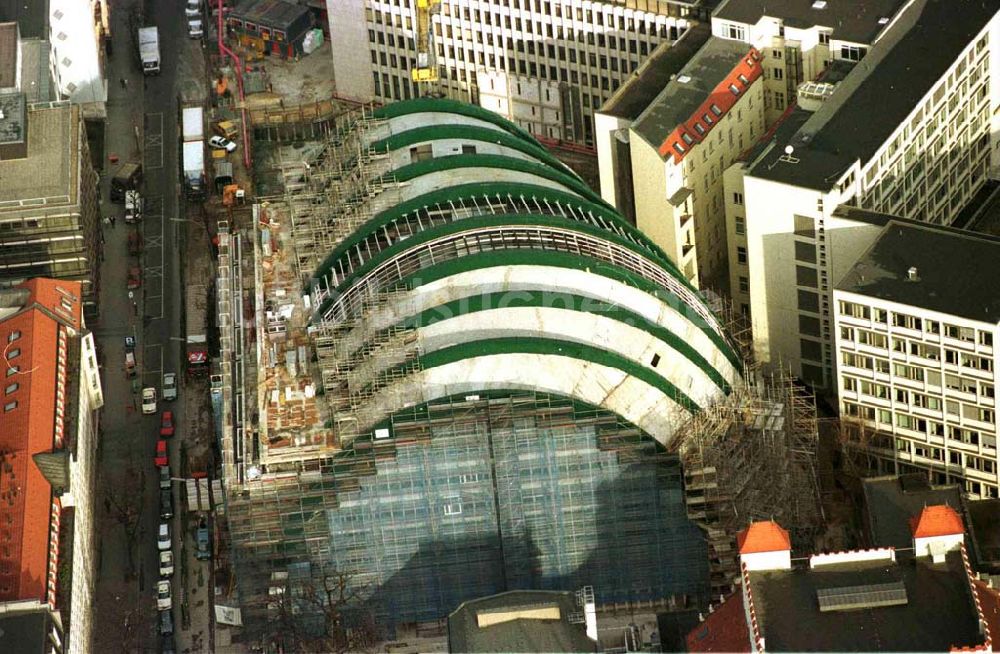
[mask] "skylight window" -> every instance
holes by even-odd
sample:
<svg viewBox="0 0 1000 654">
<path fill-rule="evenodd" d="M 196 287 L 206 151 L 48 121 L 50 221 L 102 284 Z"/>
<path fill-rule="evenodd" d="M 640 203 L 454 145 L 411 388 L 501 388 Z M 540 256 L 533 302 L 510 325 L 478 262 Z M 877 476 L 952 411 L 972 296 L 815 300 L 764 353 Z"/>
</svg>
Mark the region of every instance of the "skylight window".
<svg viewBox="0 0 1000 654">
<path fill-rule="evenodd" d="M 815 0 L 812 4 L 813 9 L 821 10 L 826 8 L 828 4 L 826 0 Z"/>
<path fill-rule="evenodd" d="M 882 17 L 878 19 L 878 24 L 880 25 L 884 25 L 888 24 L 890 18 L 886 17 Z"/>
</svg>

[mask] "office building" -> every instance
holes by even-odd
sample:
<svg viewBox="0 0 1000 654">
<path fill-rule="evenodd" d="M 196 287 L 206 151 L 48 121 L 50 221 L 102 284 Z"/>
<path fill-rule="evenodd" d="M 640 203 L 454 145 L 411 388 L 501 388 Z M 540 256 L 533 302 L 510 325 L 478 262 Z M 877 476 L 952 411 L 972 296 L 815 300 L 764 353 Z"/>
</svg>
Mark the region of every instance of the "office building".
<svg viewBox="0 0 1000 654">
<path fill-rule="evenodd" d="M 6 498 L 0 510 L 0 520 L 5 525 L 0 550 L 0 599 L 10 609 L 28 603 L 46 607 L 39 624 L 55 624 L 60 649 L 44 651 L 89 652 L 93 635 L 93 598 L 96 570 L 94 522 L 96 489 L 97 410 L 104 404 L 92 335 L 86 329 L 82 313 L 81 284 L 49 279 L 35 279 L 0 292 L 0 341 L 3 345 L 4 395 L 0 423 L 0 490 Z M 60 562 L 60 552 L 71 553 L 71 562 Z M 5 609 L 0 609 L 2 629 L 7 632 Z M 48 641 L 44 628 L 35 635 Z"/>
<path fill-rule="evenodd" d="M 602 108 L 596 117 L 602 196 L 634 217 L 636 226 L 668 254 L 693 285 L 719 288 L 728 281 L 726 235 L 722 174 L 741 153 L 765 133 L 761 54 L 743 42 L 708 37 L 708 25 L 700 25 L 688 31 L 673 47 L 658 51 L 630 81 Z M 648 99 L 650 85 L 658 78 L 662 91 Z"/>
<path fill-rule="evenodd" d="M 876 651 L 993 652 L 993 632 L 997 626 L 996 593 L 976 578 L 969 564 L 961 516 L 947 504 L 924 507 L 909 524 L 909 541 L 905 550 L 888 547 L 813 554 L 792 559 L 788 533 L 775 522 L 755 522 L 740 534 L 739 545 L 742 572 L 738 590 L 706 616 L 687 636 L 688 652 Z"/>
<path fill-rule="evenodd" d="M 804 84 L 799 90 L 799 104 L 746 162 L 725 176 L 730 233 L 736 259 L 730 261 L 732 285 L 749 300 L 757 359 L 780 364 L 818 387 L 831 388 L 834 374 L 832 289 L 868 245 L 871 232 L 837 208 L 845 204 L 873 212 L 894 214 L 930 223 L 949 225 L 989 178 L 996 154 L 991 146 L 1000 96 L 990 82 L 994 49 L 999 38 L 997 15 L 1000 3 L 992 1 L 955 4 L 938 0 L 913 0 L 886 24 L 876 42 L 840 81 Z"/>
<path fill-rule="evenodd" d="M 594 143 L 593 114 L 660 44 L 674 42 L 697 20 L 707 20 L 711 2 L 587 0 L 451 0 L 441 3 L 432 21 L 432 42 L 440 79 L 436 89 L 451 98 L 483 105 L 537 136 L 589 145 Z M 411 72 L 417 63 L 415 0 L 328 0 L 331 29 L 336 86 L 339 95 L 355 100 L 385 102 L 408 99 L 427 92 L 412 85 Z"/>
<path fill-rule="evenodd" d="M 1000 336 L 1000 277 L 995 263 L 1000 255 L 1000 239 L 904 221 L 891 221 L 835 288 L 833 294 L 834 339 L 840 412 L 851 437 L 848 444 L 865 452 L 876 470 L 886 473 L 925 472 L 935 484 L 958 483 L 973 496 L 996 498 L 998 494 L 996 397 L 998 359 L 994 346 Z"/>
<path fill-rule="evenodd" d="M 96 315 L 101 248 L 97 177 L 92 165 L 81 107 L 67 102 L 29 104 L 24 94 L 15 92 L 0 95 L 0 168 L 0 278 L 0 288 L 13 286 L 38 276 L 78 282 L 82 285 L 82 302 L 88 316 Z"/>
</svg>

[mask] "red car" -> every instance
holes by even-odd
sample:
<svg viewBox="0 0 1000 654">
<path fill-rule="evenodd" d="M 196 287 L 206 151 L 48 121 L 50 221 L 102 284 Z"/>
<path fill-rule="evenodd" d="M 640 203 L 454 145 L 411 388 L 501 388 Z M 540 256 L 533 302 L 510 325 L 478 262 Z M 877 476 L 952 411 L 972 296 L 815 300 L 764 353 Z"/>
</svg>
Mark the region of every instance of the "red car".
<svg viewBox="0 0 1000 654">
<path fill-rule="evenodd" d="M 172 411 L 163 411 L 161 415 L 160 437 L 170 437 L 174 435 L 174 426 L 172 416 Z"/>
<path fill-rule="evenodd" d="M 158 440 L 156 448 L 156 455 L 154 460 L 156 467 L 166 467 L 169 465 L 167 447 L 167 441 L 163 440 Z"/>
</svg>

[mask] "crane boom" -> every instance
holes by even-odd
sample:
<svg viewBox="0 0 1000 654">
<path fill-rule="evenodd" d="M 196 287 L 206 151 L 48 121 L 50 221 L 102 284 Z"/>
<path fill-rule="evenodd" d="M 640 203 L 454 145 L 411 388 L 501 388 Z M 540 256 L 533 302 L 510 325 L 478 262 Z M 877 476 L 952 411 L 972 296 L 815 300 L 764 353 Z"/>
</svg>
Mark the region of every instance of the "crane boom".
<svg viewBox="0 0 1000 654">
<path fill-rule="evenodd" d="M 439 80 L 438 68 L 436 64 L 436 60 L 432 35 L 431 16 L 438 11 L 442 0 L 416 0 L 416 28 L 417 60 L 416 65 L 411 71 L 412 81 L 416 83 L 433 83 Z"/>
</svg>

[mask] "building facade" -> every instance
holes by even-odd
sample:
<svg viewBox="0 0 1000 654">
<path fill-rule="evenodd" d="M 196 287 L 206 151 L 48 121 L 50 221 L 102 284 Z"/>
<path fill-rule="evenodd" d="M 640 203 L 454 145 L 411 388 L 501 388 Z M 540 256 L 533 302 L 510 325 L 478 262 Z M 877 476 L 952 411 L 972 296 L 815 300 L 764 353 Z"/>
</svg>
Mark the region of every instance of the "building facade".
<svg viewBox="0 0 1000 654">
<path fill-rule="evenodd" d="M 318 182 L 328 201 L 260 207 L 257 218 L 268 230 L 252 248 L 263 317 L 259 343 L 242 347 L 265 355 L 250 383 L 260 426 L 222 429 L 225 474 L 232 498 L 227 513 L 245 594 L 244 611 L 267 613 L 267 596 L 337 570 L 347 574 L 381 626 L 438 620 L 465 600 L 517 588 L 560 589 L 593 586 L 597 605 L 645 601 L 661 607 L 694 605 L 708 596 L 708 564 L 704 538 L 686 514 L 678 458 L 666 451 L 686 421 L 742 385 L 739 359 L 720 323 L 668 257 L 518 126 L 479 106 L 422 97 L 354 117 L 342 142 L 331 142 L 321 160 L 295 175 L 307 189 L 319 167 L 331 165 L 334 183 Z M 304 272 L 308 299 L 286 290 L 299 287 Z M 229 392 L 224 371 L 218 382 L 223 404 Z M 296 244 L 297 249 L 268 247 L 269 239 Z M 299 350 L 306 337 L 315 359 Z M 231 338 L 244 339 L 250 331 L 238 329 Z"/>
<path fill-rule="evenodd" d="M 666 252 L 694 285 L 719 288 L 728 282 L 726 234 L 722 174 L 742 152 L 765 132 L 761 54 L 744 43 L 709 37 L 665 84 L 662 91 L 629 123 L 627 119 L 629 98 L 623 97 L 638 92 L 627 86 L 596 117 L 603 197 L 607 201 L 628 204 L 637 227 Z M 622 153 L 618 140 L 627 141 L 628 160 L 612 156 L 612 148 Z M 671 53 L 666 53 L 661 64 L 655 57 L 646 66 L 672 66 Z M 687 48 L 686 38 L 698 39 L 693 30 L 680 41 Z M 630 197 L 617 191 L 630 185 Z"/>
<path fill-rule="evenodd" d="M 518 0 L 509 3 L 496 0 L 463 0 L 443 2 L 432 23 L 432 41 L 440 78 L 438 90 L 450 98 L 479 104 L 504 116 L 535 135 L 593 145 L 593 117 L 595 112 L 661 42 L 674 42 L 697 18 L 707 19 L 707 10 L 697 2 L 591 0 Z M 409 81 L 416 59 L 414 0 L 328 0 L 329 14 L 339 18 L 330 24 L 337 92 L 352 100 L 385 102 L 408 99 L 422 93 Z"/>
<path fill-rule="evenodd" d="M 972 496 L 998 498 L 996 394 L 998 359 L 994 344 L 1000 336 L 1000 302 L 995 291 L 996 274 L 989 268 L 973 274 L 980 262 L 994 260 L 1000 253 L 1000 241 L 971 234 L 892 221 L 834 290 L 835 344 L 840 411 L 853 448 L 867 454 L 873 468 L 884 473 L 925 472 L 934 483 L 959 483 Z"/>
<path fill-rule="evenodd" d="M 76 281 L 82 284 L 83 301 L 88 315 L 96 315 L 101 247 L 97 176 L 92 164 L 81 107 L 67 102 L 28 104 L 22 93 L 0 95 L 0 105 L 7 116 L 20 118 L 17 129 L 5 131 L 0 138 L 0 177 L 5 181 L 0 187 L 0 287 L 10 287 L 39 276 Z"/>
<path fill-rule="evenodd" d="M 883 211 L 931 223 L 949 225 L 989 178 L 996 154 L 992 148 L 996 107 L 1000 106 L 1000 93 L 990 80 L 994 65 L 1000 3 L 988 2 L 961 13 L 960 20 L 951 20 L 951 5 L 933 0 L 909 3 L 865 55 L 865 60 L 828 88 L 813 84 L 800 89 L 799 106 L 780 122 L 772 138 L 761 144 L 743 165 L 727 174 L 728 227 L 735 250 L 729 267 L 735 289 L 747 289 L 736 302 L 750 305 L 756 354 L 761 361 L 780 362 L 816 386 L 830 388 L 834 379 L 831 290 L 870 242 L 873 234 L 865 220 L 856 221 L 838 207 L 845 204 L 869 211 Z M 937 57 L 926 57 L 928 47 Z"/>
<path fill-rule="evenodd" d="M 60 652 L 90 652 L 93 635 L 93 597 L 96 578 L 95 536 L 96 456 L 98 441 L 98 411 L 104 403 L 93 340 L 83 321 L 81 284 L 49 279 L 34 279 L 13 288 L 0 291 L 0 339 L 4 346 L 5 391 L 0 422 L 0 444 L 6 461 L 0 477 L 0 487 L 11 498 L 3 508 L 3 518 L 13 541 L 3 548 L 0 600 L 17 602 L 31 600 L 43 603 L 57 615 L 69 608 L 71 614 L 58 617 Z M 60 564 L 60 551 L 71 552 L 72 562 Z"/>
</svg>

